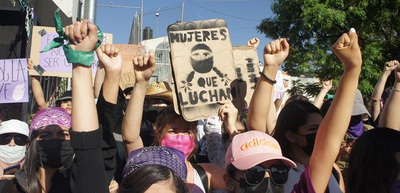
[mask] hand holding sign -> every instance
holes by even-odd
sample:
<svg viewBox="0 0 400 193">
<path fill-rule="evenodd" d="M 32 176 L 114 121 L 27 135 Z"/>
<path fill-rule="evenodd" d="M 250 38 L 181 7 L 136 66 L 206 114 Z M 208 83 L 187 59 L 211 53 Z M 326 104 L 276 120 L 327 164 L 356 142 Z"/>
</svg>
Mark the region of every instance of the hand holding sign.
<svg viewBox="0 0 400 193">
<path fill-rule="evenodd" d="M 223 106 L 221 106 L 218 112 L 218 114 L 223 122 L 223 125 L 224 123 L 226 129 L 228 130 L 230 134 L 237 132 L 236 123 L 237 122 L 238 110 L 233 104 L 232 102 L 228 101 L 221 101 L 219 102 L 218 103 Z"/>
<path fill-rule="evenodd" d="M 281 38 L 276 40 L 272 41 L 264 47 L 264 58 L 265 64 L 263 65 L 267 66 L 276 67 L 276 69 L 278 69 L 281 63 L 285 60 L 289 53 L 289 44 L 285 38 Z"/>
<path fill-rule="evenodd" d="M 135 71 L 136 83 L 134 84 L 146 84 L 147 87 L 149 81 L 156 69 L 155 62 L 154 50 L 149 51 L 151 52 L 145 54 L 141 56 L 137 56 L 133 59 L 134 71 Z"/>
</svg>

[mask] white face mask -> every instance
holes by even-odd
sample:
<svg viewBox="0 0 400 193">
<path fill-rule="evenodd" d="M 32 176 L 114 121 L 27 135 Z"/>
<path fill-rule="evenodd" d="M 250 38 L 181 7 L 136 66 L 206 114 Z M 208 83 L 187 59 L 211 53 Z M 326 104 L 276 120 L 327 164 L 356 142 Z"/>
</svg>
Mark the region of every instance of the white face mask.
<svg viewBox="0 0 400 193">
<path fill-rule="evenodd" d="M 25 157 L 26 148 L 25 144 L 24 146 L 16 146 L 0 145 L 0 161 L 1 161 L 7 164 L 15 164 L 19 162 Z"/>
</svg>

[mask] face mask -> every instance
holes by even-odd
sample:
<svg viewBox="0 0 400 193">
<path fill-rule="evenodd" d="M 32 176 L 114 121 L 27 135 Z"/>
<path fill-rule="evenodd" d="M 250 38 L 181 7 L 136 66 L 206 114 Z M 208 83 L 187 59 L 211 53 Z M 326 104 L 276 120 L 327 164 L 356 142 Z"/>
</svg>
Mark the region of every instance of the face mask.
<svg viewBox="0 0 400 193">
<path fill-rule="evenodd" d="M 7 164 L 15 164 L 19 162 L 25 157 L 26 147 L 25 145 L 21 146 L 17 145 L 18 146 L 14 146 L 0 145 L 0 161 Z"/>
<path fill-rule="evenodd" d="M 166 135 L 162 141 L 161 140 L 161 145 L 167 147 L 171 147 L 179 150 L 183 152 L 186 158 L 187 158 L 194 148 L 195 144 L 194 140 L 191 136 L 187 135 L 177 134 L 179 135 Z"/>
<path fill-rule="evenodd" d="M 283 193 L 283 186 L 279 186 L 275 185 L 271 182 L 270 178 L 264 178 L 264 179 L 260 184 L 256 185 L 249 185 L 244 178 L 240 178 L 239 182 L 240 184 L 240 192 L 243 193 Z"/>
<path fill-rule="evenodd" d="M 364 128 L 363 123 L 361 117 L 362 116 L 352 116 L 350 122 L 349 127 L 347 131 L 347 134 L 352 138 L 356 139 L 360 137 L 364 131 Z"/>
<path fill-rule="evenodd" d="M 166 107 L 155 106 L 151 106 L 149 107 L 144 111 L 143 116 L 144 119 L 150 121 L 151 123 L 155 123 L 158 116 L 159 112 L 165 108 Z"/>
<path fill-rule="evenodd" d="M 306 138 L 307 144 L 305 147 L 302 147 L 303 151 L 309 156 L 311 156 L 311 154 L 312 154 L 315 142 L 316 136 L 317 133 L 311 133 L 313 134 L 302 135 Z"/>
<path fill-rule="evenodd" d="M 400 180 L 397 180 L 393 183 L 392 188 L 392 192 L 395 193 L 400 193 Z"/>
<path fill-rule="evenodd" d="M 60 168 L 65 166 L 71 162 L 74 155 L 74 151 L 71 145 L 69 140 L 51 139 L 49 140 L 43 140 L 37 141 L 37 147 L 38 161 L 40 165 L 49 167 L 54 168 Z"/>
</svg>

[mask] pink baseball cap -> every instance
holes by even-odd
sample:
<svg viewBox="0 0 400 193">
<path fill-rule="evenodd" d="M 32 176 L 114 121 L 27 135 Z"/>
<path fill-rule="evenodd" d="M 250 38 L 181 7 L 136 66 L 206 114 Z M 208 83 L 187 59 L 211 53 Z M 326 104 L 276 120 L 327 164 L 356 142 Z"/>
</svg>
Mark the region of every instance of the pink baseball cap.
<svg viewBox="0 0 400 193">
<path fill-rule="evenodd" d="M 36 114 L 33 118 L 30 127 L 30 132 L 32 133 L 33 131 L 48 125 L 55 125 L 64 126 L 68 128 L 71 128 L 71 117 L 66 110 L 60 107 L 50 107 L 52 108 L 48 108 L 38 111 Z"/>
<path fill-rule="evenodd" d="M 237 135 L 233 138 L 231 143 L 227 150 L 225 157 L 226 166 L 233 164 L 237 169 L 242 170 L 246 170 L 263 162 L 271 160 L 281 160 L 284 164 L 293 168 L 297 167 L 295 163 L 291 160 L 287 158 L 282 156 L 281 149 L 278 142 L 274 138 L 267 134 L 259 131 L 249 131 Z"/>
</svg>

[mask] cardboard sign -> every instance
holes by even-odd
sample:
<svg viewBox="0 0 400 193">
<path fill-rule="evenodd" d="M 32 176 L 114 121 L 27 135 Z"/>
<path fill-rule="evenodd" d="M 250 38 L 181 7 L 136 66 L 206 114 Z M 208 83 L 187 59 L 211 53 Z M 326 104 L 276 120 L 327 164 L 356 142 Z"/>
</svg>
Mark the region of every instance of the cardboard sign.
<svg viewBox="0 0 400 193">
<path fill-rule="evenodd" d="M 133 87 L 135 83 L 135 78 L 133 62 L 133 58 L 136 56 L 143 55 L 146 51 L 145 47 L 143 45 L 123 44 L 116 44 L 120 51 L 121 57 L 122 55 L 123 64 L 122 71 L 119 83 L 121 89 L 124 90 L 129 87 Z"/>
<path fill-rule="evenodd" d="M 54 27 L 33 26 L 32 35 L 31 49 L 31 53 L 30 58 L 35 66 L 39 65 L 44 70 L 42 75 L 45 76 L 71 77 L 72 77 L 72 64 L 67 62 L 63 49 L 59 47 L 43 53 L 40 53 L 40 49 L 41 50 L 58 35 Z M 112 34 L 104 33 L 103 43 L 112 43 Z M 92 65 L 93 73 L 94 74 L 96 73 L 98 65 L 98 59 L 95 53 L 95 58 Z M 31 75 L 41 75 L 35 70 L 30 70 L 29 73 Z"/>
<path fill-rule="evenodd" d="M 228 30 L 225 21 L 220 19 L 209 20 L 183 23 L 176 23 L 168 26 L 168 38 L 170 43 L 172 68 L 174 81 L 176 85 L 176 91 L 182 116 L 188 121 L 193 121 L 205 118 L 217 116 L 219 107 L 218 101 L 232 100 L 230 84 L 236 77 L 234 66 L 232 51 L 232 47 Z"/>
<path fill-rule="evenodd" d="M 255 89 L 257 82 L 260 77 L 259 72 L 259 68 L 260 64 L 259 63 L 257 51 L 254 47 L 248 46 L 234 46 L 233 49 L 233 53 L 235 65 L 236 75 L 237 79 L 233 81 L 231 85 L 233 98 L 232 102 L 237 109 L 240 110 L 244 108 L 249 106 L 251 98 Z"/>
<path fill-rule="evenodd" d="M 28 81 L 27 58 L 22 58 L 20 59 L 10 59 L 0 60 L 0 103 L 15 103 L 28 102 L 28 88 L 29 90 Z"/>
</svg>

